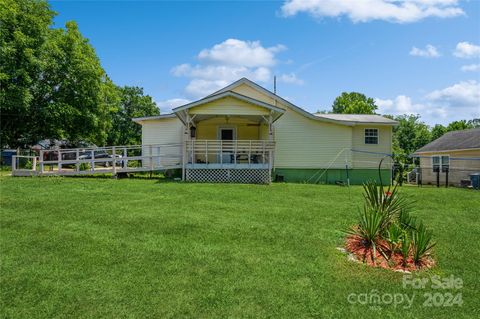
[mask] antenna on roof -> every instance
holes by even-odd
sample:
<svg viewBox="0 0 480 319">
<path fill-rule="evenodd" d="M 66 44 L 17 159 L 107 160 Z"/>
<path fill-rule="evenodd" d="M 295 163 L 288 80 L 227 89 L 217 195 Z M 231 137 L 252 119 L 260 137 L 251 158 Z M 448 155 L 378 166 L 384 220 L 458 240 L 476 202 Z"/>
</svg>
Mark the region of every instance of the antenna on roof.
<svg viewBox="0 0 480 319">
<path fill-rule="evenodd" d="M 274 82 L 274 91 L 273 89 L 275 96 L 276 94 L 276 75 L 274 75 L 274 80 L 273 78 Z"/>
</svg>

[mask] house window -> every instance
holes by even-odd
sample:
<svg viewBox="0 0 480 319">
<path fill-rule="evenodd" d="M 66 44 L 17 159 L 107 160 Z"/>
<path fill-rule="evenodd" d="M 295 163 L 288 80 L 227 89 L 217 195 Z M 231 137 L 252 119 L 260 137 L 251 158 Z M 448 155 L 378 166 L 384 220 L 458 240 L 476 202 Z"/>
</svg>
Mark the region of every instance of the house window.
<svg viewBox="0 0 480 319">
<path fill-rule="evenodd" d="M 440 163 L 440 156 L 433 156 L 432 159 L 432 168 L 433 172 L 435 172 L 439 171 Z"/>
<path fill-rule="evenodd" d="M 449 168 L 449 156 L 447 155 L 445 156 L 432 156 L 432 166 L 433 172 L 437 172 L 437 170 L 440 171 L 440 167 L 442 172 L 446 172 Z"/>
<path fill-rule="evenodd" d="M 442 156 L 441 158 L 441 162 L 442 172 L 445 172 L 449 170 L 449 157 L 448 155 L 446 156 Z"/>
<path fill-rule="evenodd" d="M 365 129 L 365 144 L 378 144 L 378 129 Z"/>
</svg>

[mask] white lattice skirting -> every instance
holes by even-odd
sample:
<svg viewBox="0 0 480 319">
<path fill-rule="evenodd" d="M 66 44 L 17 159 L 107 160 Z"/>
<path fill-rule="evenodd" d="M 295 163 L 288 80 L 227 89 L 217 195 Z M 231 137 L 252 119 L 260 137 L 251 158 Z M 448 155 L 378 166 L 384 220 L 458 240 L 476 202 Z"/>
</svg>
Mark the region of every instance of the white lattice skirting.
<svg viewBox="0 0 480 319">
<path fill-rule="evenodd" d="M 271 182 L 271 177 L 268 169 L 186 169 L 186 181 L 199 182 L 226 183 L 239 183 L 262 184 L 267 184 Z"/>
</svg>

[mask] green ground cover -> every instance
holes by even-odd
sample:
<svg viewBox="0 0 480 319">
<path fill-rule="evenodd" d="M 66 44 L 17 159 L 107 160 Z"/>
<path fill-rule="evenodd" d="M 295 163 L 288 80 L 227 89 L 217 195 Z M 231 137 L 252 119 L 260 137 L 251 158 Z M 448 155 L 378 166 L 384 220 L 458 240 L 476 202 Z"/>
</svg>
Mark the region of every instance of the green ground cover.
<svg viewBox="0 0 480 319">
<path fill-rule="evenodd" d="M 435 253 L 438 264 L 434 269 L 417 273 L 414 278 L 448 277 L 452 275 L 463 280 L 463 289 L 433 289 L 428 283 L 425 289 L 403 288 L 402 283 L 404 274 L 372 268 L 350 261 L 336 248 L 342 245 L 344 234 L 342 230 L 357 222 L 358 209 L 362 203 L 361 186 L 349 188 L 331 185 L 286 184 L 258 185 L 202 184 L 173 183 L 155 179 L 67 178 L 16 178 L 1 176 L 0 250 L 1 254 L 0 313 L 4 318 L 105 317 L 115 318 L 172 317 L 210 318 L 214 317 L 355 318 L 473 318 L 480 316 L 479 249 L 480 227 L 479 210 L 480 192 L 462 189 L 402 187 L 400 192 L 416 201 L 414 215 L 420 217 L 433 230 L 436 242 Z M 404 294 L 415 298 L 410 308 L 406 302 L 398 305 L 388 304 L 349 302 L 349 296 L 364 294 Z M 449 306 L 425 306 L 426 293 L 460 293 L 464 304 Z"/>
</svg>

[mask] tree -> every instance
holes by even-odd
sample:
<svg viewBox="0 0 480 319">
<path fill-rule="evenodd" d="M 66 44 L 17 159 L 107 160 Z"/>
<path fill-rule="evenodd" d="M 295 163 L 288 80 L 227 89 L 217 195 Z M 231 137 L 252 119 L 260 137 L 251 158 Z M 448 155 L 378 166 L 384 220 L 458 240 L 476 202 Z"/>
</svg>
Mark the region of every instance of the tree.
<svg viewBox="0 0 480 319">
<path fill-rule="evenodd" d="M 469 129 L 474 127 L 473 122 L 471 124 L 470 121 L 462 120 L 458 120 L 460 121 L 455 121 L 450 123 L 447 127 L 447 132 L 459 130 Z"/>
<path fill-rule="evenodd" d="M 150 96 L 144 94 L 142 88 L 125 86 L 117 89 L 119 93 L 120 99 L 119 107 L 112 115 L 112 128 L 107 140 L 109 145 L 135 145 L 141 143 L 141 126 L 133 122 L 131 118 L 139 117 L 159 115 L 160 113 L 158 108 Z"/>
<path fill-rule="evenodd" d="M 394 128 L 394 151 L 397 153 L 402 153 L 405 155 L 409 155 L 418 149 L 425 145 L 431 141 L 431 134 L 427 125 L 419 120 L 419 115 L 402 115 L 395 117 L 395 120 L 399 122 L 398 126 Z"/>
<path fill-rule="evenodd" d="M 22 146 L 28 137 L 31 126 L 31 108 L 34 97 L 33 89 L 40 79 L 42 72 L 42 53 L 50 31 L 49 27 L 55 14 L 49 7 L 47 1 L 17 0 L 0 0 L 0 106 L 1 120 L 0 141 L 1 147 L 9 146 L 13 147 Z"/>
<path fill-rule="evenodd" d="M 57 29 L 51 30 L 42 58 L 44 65 L 41 79 L 35 86 L 32 114 L 34 123 L 30 123 L 36 130 L 32 132 L 31 142 L 46 138 L 66 139 L 74 144 L 80 141 L 85 141 L 101 145 L 105 144 L 108 131 L 110 127 L 110 106 L 105 91 L 109 89 L 108 79 L 93 48 L 81 34 L 75 22 L 66 22 L 66 29 Z"/>
<path fill-rule="evenodd" d="M 444 135 L 447 131 L 447 128 L 444 126 L 440 124 L 437 124 L 432 128 L 431 133 L 431 137 L 432 141 L 437 139 Z"/>
<path fill-rule="evenodd" d="M 480 128 L 480 118 L 477 118 L 470 120 L 467 122 L 469 126 L 470 125 L 473 128 Z"/>
<path fill-rule="evenodd" d="M 333 113 L 354 114 L 375 114 L 375 110 L 378 108 L 375 104 L 374 99 L 366 97 L 365 95 L 360 93 L 354 92 L 346 93 L 348 92 L 344 92 L 336 98 L 332 106 Z"/>
</svg>

